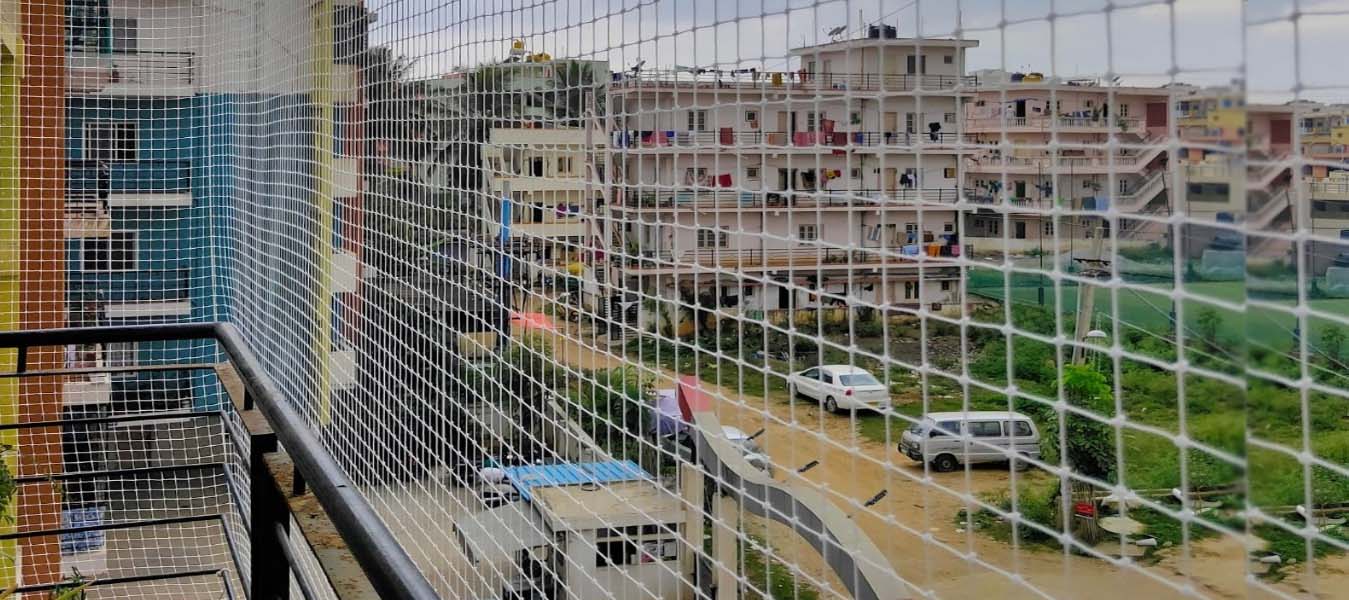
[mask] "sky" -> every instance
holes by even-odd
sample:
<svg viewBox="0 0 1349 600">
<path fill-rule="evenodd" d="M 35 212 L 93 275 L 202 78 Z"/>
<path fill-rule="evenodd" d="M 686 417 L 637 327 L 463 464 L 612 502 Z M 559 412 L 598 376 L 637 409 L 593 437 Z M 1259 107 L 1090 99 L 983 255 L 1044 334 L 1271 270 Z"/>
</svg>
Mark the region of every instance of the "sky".
<svg viewBox="0 0 1349 600">
<path fill-rule="evenodd" d="M 1342 66 L 1349 50 L 1349 0 L 1148 0 L 674 0 L 367 0 L 379 17 L 371 30 L 371 44 L 388 44 L 418 59 L 416 74 L 430 77 L 459 67 L 504 59 L 512 39 L 524 39 L 529 49 L 563 57 L 606 59 L 617 70 L 644 60 L 647 69 L 674 66 L 792 68 L 789 48 L 830 41 L 827 32 L 842 25 L 853 37 L 876 20 L 897 26 L 902 37 L 963 37 L 981 42 L 967 54 L 967 69 L 1001 68 L 1069 77 L 1099 77 L 1111 71 L 1129 85 L 1158 85 L 1173 81 L 1202 85 L 1224 85 L 1244 79 L 1252 102 L 1282 102 L 1298 97 L 1326 102 L 1349 101 L 1349 80 Z"/>
</svg>

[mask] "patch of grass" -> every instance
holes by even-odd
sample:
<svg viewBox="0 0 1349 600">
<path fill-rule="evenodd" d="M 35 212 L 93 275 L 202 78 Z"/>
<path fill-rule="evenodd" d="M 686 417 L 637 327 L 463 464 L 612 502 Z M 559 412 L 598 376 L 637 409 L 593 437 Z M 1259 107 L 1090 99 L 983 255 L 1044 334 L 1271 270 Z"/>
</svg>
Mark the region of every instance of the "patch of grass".
<svg viewBox="0 0 1349 600">
<path fill-rule="evenodd" d="M 1061 524 L 1055 521 L 1054 514 L 1059 484 L 1057 479 L 1026 477 L 1018 487 L 1017 508 L 1022 520 L 1040 525 L 1052 531 L 1061 530 Z M 965 510 L 961 509 L 956 515 L 954 522 L 957 527 L 973 527 L 994 539 L 1011 543 L 1014 535 L 1013 521 L 1000 519 L 997 514 L 987 510 L 980 510 L 967 520 Z M 1023 543 L 1042 545 L 1047 548 L 1059 548 L 1056 540 L 1039 529 L 1026 526 L 1024 522 L 1015 527 L 1015 536 Z M 1004 511 L 1012 511 L 1012 496 L 1006 489 L 982 495 L 983 500 L 998 507 Z"/>
<path fill-rule="evenodd" d="M 741 598 L 748 599 L 797 600 L 817 600 L 820 594 L 810 583 L 797 576 L 789 567 L 767 555 L 757 547 L 765 545 L 761 538 L 751 535 L 754 544 L 740 543 L 740 550 L 742 555 L 747 585 L 742 590 Z M 758 590 L 763 590 L 766 594 L 762 594 Z"/>
<path fill-rule="evenodd" d="M 1308 548 L 1307 539 L 1276 525 L 1264 524 L 1252 528 L 1253 534 L 1268 543 L 1266 550 L 1281 557 L 1282 563 L 1274 566 L 1263 575 L 1267 578 L 1278 579 L 1282 577 L 1284 568 L 1297 563 L 1305 563 L 1308 559 Z M 1313 556 L 1319 558 L 1343 553 L 1342 549 L 1318 539 L 1311 544 Z M 1320 532 L 1324 536 L 1349 544 L 1349 535 L 1341 527 Z"/>
</svg>

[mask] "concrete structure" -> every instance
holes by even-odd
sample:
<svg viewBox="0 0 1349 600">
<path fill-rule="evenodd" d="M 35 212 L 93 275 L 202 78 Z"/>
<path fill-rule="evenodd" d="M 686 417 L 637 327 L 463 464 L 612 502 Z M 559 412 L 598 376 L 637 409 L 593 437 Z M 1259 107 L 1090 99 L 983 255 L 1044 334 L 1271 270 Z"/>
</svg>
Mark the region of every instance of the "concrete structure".
<svg viewBox="0 0 1349 600">
<path fill-rule="evenodd" d="M 959 269 L 942 267 L 944 258 L 961 254 L 959 223 L 954 209 L 961 146 L 956 135 L 964 95 L 974 88 L 974 79 L 963 75 L 964 54 L 976 41 L 925 39 L 919 44 L 911 39 L 867 38 L 794 49 L 796 72 L 721 71 L 645 72 L 621 74 L 611 86 L 613 192 L 608 208 L 623 228 L 606 237 L 632 259 L 617 268 L 627 289 L 670 300 L 710 297 L 720 308 L 753 314 L 860 302 L 891 307 L 943 306 L 959 298 Z"/>
<path fill-rule="evenodd" d="M 992 72 L 973 97 L 965 114 L 965 129 L 974 144 L 1012 144 L 1011 151 L 993 147 L 970 155 L 964 166 L 966 201 L 989 205 L 964 212 L 965 243 L 972 246 L 975 253 L 1000 252 L 1055 251 L 1055 239 L 1063 251 L 1097 235 L 1110 235 L 1107 221 L 1086 213 L 1054 219 L 1047 213 L 1055 207 L 1085 213 L 1107 210 L 1112 200 L 1121 213 L 1164 215 L 1168 209 L 1168 189 L 1174 187 L 1166 170 L 1166 147 L 1173 89 L 1112 86 L 1093 81 L 1060 81 Z M 1120 242 L 1132 243 L 1156 241 L 1159 226 L 1142 220 L 1120 221 Z M 1103 149 L 1112 139 L 1122 146 L 1113 153 Z"/>
<path fill-rule="evenodd" d="M 681 577 L 680 560 L 687 557 L 681 535 L 686 519 L 685 505 L 677 495 L 663 488 L 631 461 L 604 462 L 511 467 L 504 469 L 508 482 L 516 489 L 521 500 L 482 512 L 455 523 L 455 532 L 467 556 L 489 577 L 500 577 L 503 591 L 509 589 L 527 595 L 528 590 L 552 590 L 567 599 L 612 598 L 620 600 L 654 598 L 673 600 L 685 599 L 691 591 L 688 582 Z"/>
</svg>

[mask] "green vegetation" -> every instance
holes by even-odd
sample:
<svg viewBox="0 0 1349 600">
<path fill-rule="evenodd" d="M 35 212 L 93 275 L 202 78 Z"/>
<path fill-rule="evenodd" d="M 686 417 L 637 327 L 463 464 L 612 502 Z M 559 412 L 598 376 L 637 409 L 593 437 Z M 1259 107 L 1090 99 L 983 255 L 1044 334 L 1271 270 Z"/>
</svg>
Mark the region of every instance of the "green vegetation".
<svg viewBox="0 0 1349 600">
<path fill-rule="evenodd" d="M 753 544 L 741 542 L 739 546 L 743 561 L 746 584 L 740 597 L 749 600 L 815 600 L 819 598 L 819 592 L 806 581 L 796 575 L 789 567 L 767 555 L 758 548 L 766 545 L 760 536 L 750 535 Z"/>
</svg>

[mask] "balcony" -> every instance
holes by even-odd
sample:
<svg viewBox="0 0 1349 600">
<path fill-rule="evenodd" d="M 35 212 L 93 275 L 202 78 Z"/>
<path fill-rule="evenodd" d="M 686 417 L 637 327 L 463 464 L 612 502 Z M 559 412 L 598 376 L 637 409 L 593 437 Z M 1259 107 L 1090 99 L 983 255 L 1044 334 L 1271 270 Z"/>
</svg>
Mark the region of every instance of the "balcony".
<svg viewBox="0 0 1349 600">
<path fill-rule="evenodd" d="M 65 368 L 87 372 L 77 375 L 71 375 L 66 381 L 63 387 L 64 406 L 95 406 L 104 405 L 110 401 L 112 389 L 112 378 L 110 373 L 103 372 L 106 367 L 104 349 L 102 343 L 67 347 L 64 363 Z"/>
<path fill-rule="evenodd" d="M 428 600 L 437 596 L 400 544 L 299 413 L 282 394 L 232 325 L 206 324 L 85 328 L 0 332 L 0 348 L 18 360 L 3 376 L 27 380 L 21 402 L 36 409 L 15 416 L 4 426 L 22 440 L 52 440 L 58 447 L 12 463 L 13 511 L 26 522 L 5 535 L 30 563 L 8 591 L 18 597 L 55 597 L 54 589 L 70 589 L 71 569 L 79 569 L 86 588 L 78 597 L 195 598 L 376 597 Z M 63 383 L 67 390 L 86 378 L 113 372 L 155 372 L 163 387 L 199 389 L 215 397 L 195 408 L 168 405 L 153 399 L 115 406 L 67 406 L 48 418 L 40 407 L 43 382 Z M 114 368 L 77 360 L 55 369 L 43 368 L 38 348 L 177 341 L 208 342 L 225 361 Z"/>
<path fill-rule="evenodd" d="M 1349 179 L 1340 181 L 1328 180 L 1311 182 L 1309 185 L 1309 192 L 1313 200 L 1340 200 L 1349 201 Z"/>
<path fill-rule="evenodd" d="M 70 213 L 72 201 L 79 201 L 80 207 L 92 200 L 106 198 L 106 208 L 175 207 L 190 207 L 192 203 L 192 186 L 191 163 L 187 161 L 144 161 L 107 163 L 107 171 L 102 173 L 99 161 L 85 160 L 72 160 L 67 163 L 67 206 Z"/>
<path fill-rule="evenodd" d="M 952 258 L 961 256 L 962 251 L 959 245 L 943 243 L 913 244 L 888 249 L 796 248 L 768 249 L 718 248 L 706 248 L 684 251 L 675 255 L 640 257 L 630 257 L 626 270 L 633 275 L 688 273 L 703 270 L 775 271 L 813 271 L 823 269 L 875 269 L 884 267 L 891 272 L 895 269 L 919 270 L 920 265 L 928 268 L 945 264 L 956 265 Z"/>
<path fill-rule="evenodd" d="M 1056 117 L 1046 116 L 1036 116 L 1022 117 L 1005 116 L 988 118 L 975 118 L 967 120 L 967 130 L 985 132 L 1047 132 L 1053 130 L 1065 131 L 1104 132 L 1122 133 L 1129 132 L 1144 132 L 1144 121 L 1140 118 L 1099 118 L 1060 116 Z"/>
<path fill-rule="evenodd" d="M 821 192 L 797 191 L 679 190 L 645 190 L 629 188 L 618 208 L 672 210 L 725 210 L 732 211 L 745 208 L 779 210 L 806 209 L 865 210 L 886 209 L 909 210 L 936 205 L 954 204 L 959 199 L 955 188 L 825 190 Z"/>
<path fill-rule="evenodd" d="M 67 93 L 116 96 L 157 96 L 182 97 L 194 95 L 196 89 L 195 54 L 190 52 L 141 51 L 132 53 L 68 52 Z"/>
<path fill-rule="evenodd" d="M 76 198 L 66 200 L 65 210 L 64 237 L 68 239 L 75 238 L 94 238 L 107 237 L 111 235 L 111 216 L 104 203 L 96 199 L 86 199 Z"/>
<path fill-rule="evenodd" d="M 916 133 L 873 131 L 813 131 L 779 132 L 722 129 L 718 131 L 620 131 L 613 134 L 612 145 L 617 150 L 652 150 L 675 151 L 687 149 L 731 149 L 739 151 L 760 150 L 778 152 L 786 150 L 833 151 L 840 149 L 855 149 L 888 148 L 901 149 L 943 147 L 954 149 L 962 144 L 976 143 L 975 137 L 952 132 Z"/>
<path fill-rule="evenodd" d="M 783 71 L 701 72 L 657 70 L 644 71 L 637 74 L 624 73 L 609 85 L 614 92 L 669 89 L 748 91 L 783 93 L 827 94 L 831 92 L 867 91 L 896 92 L 955 90 L 972 90 L 979 84 L 976 76 L 921 74 L 830 73 L 787 72 Z"/>
<path fill-rule="evenodd" d="M 965 171 L 975 173 L 999 173 L 1042 174 L 1051 172 L 1066 173 L 1103 173 L 1113 170 L 1127 172 L 1138 172 L 1167 150 L 1163 145 L 1144 150 L 1122 150 L 1113 154 L 1103 152 L 1083 151 L 1079 154 L 1054 156 L 1003 155 L 996 151 L 986 151 L 967 159 Z"/>
</svg>

